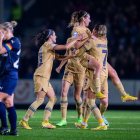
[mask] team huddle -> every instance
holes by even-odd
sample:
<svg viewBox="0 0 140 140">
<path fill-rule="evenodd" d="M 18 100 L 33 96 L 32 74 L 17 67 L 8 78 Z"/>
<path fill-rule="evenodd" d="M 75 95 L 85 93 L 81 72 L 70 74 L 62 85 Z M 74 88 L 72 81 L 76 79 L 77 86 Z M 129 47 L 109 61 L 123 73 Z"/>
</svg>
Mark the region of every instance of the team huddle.
<svg viewBox="0 0 140 140">
<path fill-rule="evenodd" d="M 116 72 L 107 61 L 107 55 L 108 51 L 107 42 L 107 30 L 106 25 L 96 24 L 92 32 L 87 28 L 91 22 L 90 18 L 90 14 L 85 11 L 79 11 L 73 13 L 69 25 L 69 27 L 73 26 L 73 29 L 71 33 L 71 37 L 67 39 L 67 43 L 64 45 L 60 45 L 56 44 L 56 37 L 55 32 L 51 29 L 46 29 L 43 33 L 39 33 L 34 39 L 35 44 L 40 47 L 38 54 L 38 67 L 34 74 L 34 91 L 37 97 L 35 101 L 30 105 L 24 117 L 19 123 L 23 128 L 28 129 L 32 129 L 28 124 L 29 119 L 37 110 L 37 109 L 44 101 L 45 96 L 49 97 L 49 102 L 45 105 L 44 116 L 42 123 L 42 128 L 54 129 L 56 126 L 61 127 L 67 125 L 66 117 L 67 111 L 68 101 L 67 97 L 70 86 L 74 83 L 74 99 L 76 104 L 76 108 L 78 116 L 75 126 L 78 128 L 85 129 L 88 127 L 87 122 L 89 118 L 91 113 L 93 114 L 96 119 L 99 123 L 99 126 L 90 130 L 107 130 L 109 124 L 105 117 L 104 118 L 104 113 L 107 109 L 108 105 L 108 74 L 121 95 L 121 101 L 132 101 L 137 100 L 137 97 L 133 97 L 126 93 L 120 80 Z M 53 61 L 55 58 L 61 61 L 60 66 L 55 70 L 59 73 L 61 69 L 66 62 L 64 74 L 62 81 L 61 102 L 60 100 L 61 112 L 62 118 L 60 122 L 53 126 L 49 121 L 54 105 L 57 99 L 54 91 L 49 81 L 53 65 Z M 7 124 L 3 122 L 1 118 L 2 126 L 0 130 L 0 134 L 13 135 L 18 135 L 16 128 L 16 125 L 13 130 L 11 123 L 11 128 L 10 133 Z M 55 50 L 66 50 L 66 55 L 62 56 L 56 53 L 55 54 Z M 7 93 L 6 90 L 2 91 L 1 89 L 0 93 L 6 94 L 1 98 L 0 105 L 2 107 L 2 100 L 5 101 Z M 95 103 L 95 99 L 100 99 L 100 111 Z M 3 25 L 2 27 L 0 23 L 0 35 L 2 35 Z M 81 96 L 82 89 L 84 91 L 83 98 L 83 102 Z M 0 109 L 0 116 L 2 119 L 2 112 L 4 110 Z M 13 95 L 13 91 L 9 95 L 9 96 Z M 13 51 L 12 49 L 9 51 Z"/>
</svg>

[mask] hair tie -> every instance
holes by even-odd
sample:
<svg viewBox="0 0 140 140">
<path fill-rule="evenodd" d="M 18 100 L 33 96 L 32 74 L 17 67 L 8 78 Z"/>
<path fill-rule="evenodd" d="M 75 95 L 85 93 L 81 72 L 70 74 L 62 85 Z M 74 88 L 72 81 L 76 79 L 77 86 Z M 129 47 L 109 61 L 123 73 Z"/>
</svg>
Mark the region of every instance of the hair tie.
<svg viewBox="0 0 140 140">
<path fill-rule="evenodd" d="M 87 15 L 87 12 L 78 20 L 78 21 L 82 18 Z"/>
</svg>

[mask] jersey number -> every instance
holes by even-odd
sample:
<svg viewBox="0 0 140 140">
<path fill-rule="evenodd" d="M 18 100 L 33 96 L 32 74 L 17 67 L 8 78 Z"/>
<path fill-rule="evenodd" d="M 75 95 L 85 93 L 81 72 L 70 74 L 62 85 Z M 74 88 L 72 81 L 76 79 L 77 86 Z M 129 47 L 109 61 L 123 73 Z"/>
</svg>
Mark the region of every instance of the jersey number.
<svg viewBox="0 0 140 140">
<path fill-rule="evenodd" d="M 102 50 L 102 53 L 105 53 L 104 61 L 103 62 L 103 66 L 106 66 L 107 52 L 107 50 Z"/>
<path fill-rule="evenodd" d="M 42 61 L 42 53 L 39 53 L 38 66 L 38 67 L 42 65 L 43 64 Z"/>
<path fill-rule="evenodd" d="M 14 68 L 18 69 L 19 65 L 18 66 L 19 62 L 19 57 L 14 63 L 14 65 L 13 63 Z M 17 53 L 17 55 L 20 55 L 21 50 L 20 49 Z"/>
</svg>

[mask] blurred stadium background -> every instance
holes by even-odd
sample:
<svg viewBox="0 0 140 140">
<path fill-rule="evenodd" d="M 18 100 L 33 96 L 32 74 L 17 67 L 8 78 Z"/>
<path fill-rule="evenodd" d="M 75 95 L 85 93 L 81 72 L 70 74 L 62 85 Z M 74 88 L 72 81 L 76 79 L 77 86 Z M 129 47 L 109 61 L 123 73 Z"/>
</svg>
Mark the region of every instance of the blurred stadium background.
<svg viewBox="0 0 140 140">
<path fill-rule="evenodd" d="M 91 22 L 89 28 L 91 31 L 96 23 L 101 23 L 106 25 L 108 30 L 107 39 L 108 37 L 108 61 L 116 70 L 124 86 L 126 91 L 131 95 L 139 97 L 138 101 L 122 103 L 120 95 L 113 84 L 109 78 L 109 109 L 139 109 L 140 105 L 140 20 L 139 16 L 140 10 L 138 7 L 140 1 L 136 0 L 70 0 L 0 0 L 0 22 L 15 20 L 19 23 L 15 30 L 15 36 L 19 38 L 22 44 L 22 48 L 20 60 L 19 73 L 19 82 L 17 87 L 15 91 L 15 100 L 16 108 L 27 108 L 27 106 L 35 100 L 36 96 L 34 93 L 34 87 L 32 77 L 33 79 L 33 74 L 37 66 L 37 61 L 38 49 L 31 41 L 38 33 L 48 28 L 54 29 L 56 33 L 57 37 L 57 44 L 65 44 L 68 37 L 70 37 L 72 28 L 66 28 L 71 18 L 71 14 L 75 11 L 84 10 L 90 13 L 91 17 Z M 64 70 L 64 66 L 59 75 L 54 71 L 60 62 L 54 59 L 54 64 L 51 77 L 51 82 L 58 99 L 55 108 L 59 108 L 61 89 L 61 81 Z M 69 91 L 68 100 L 69 98 L 69 108 L 75 108 L 75 104 L 73 98 L 73 87 L 71 87 Z M 66 51 L 58 51 L 59 54 L 64 54 Z M 97 105 L 99 102 L 97 100 Z"/>
</svg>

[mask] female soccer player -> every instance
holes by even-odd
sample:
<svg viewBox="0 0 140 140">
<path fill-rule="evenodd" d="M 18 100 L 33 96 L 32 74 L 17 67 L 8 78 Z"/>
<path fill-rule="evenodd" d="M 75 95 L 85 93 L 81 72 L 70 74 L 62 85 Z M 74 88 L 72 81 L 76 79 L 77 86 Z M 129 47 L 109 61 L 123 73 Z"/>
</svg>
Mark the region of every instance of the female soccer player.
<svg viewBox="0 0 140 140">
<path fill-rule="evenodd" d="M 65 45 L 60 45 L 54 44 L 56 41 L 56 36 L 54 31 L 50 29 L 47 29 L 49 30 L 45 30 L 43 33 L 39 33 L 35 39 L 35 44 L 37 45 L 42 42 L 43 42 L 43 45 L 40 47 L 38 55 L 38 67 L 35 72 L 34 75 L 34 81 L 35 89 L 35 93 L 37 93 L 37 97 L 36 101 L 32 103 L 28 109 L 27 113 L 26 113 L 24 118 L 20 121 L 20 125 L 24 127 L 23 128 L 27 129 L 31 129 L 28 124 L 28 121 L 31 116 L 35 113 L 37 109 L 44 101 L 45 96 L 49 97 L 49 101 L 45 108 L 44 114 L 44 118 L 42 123 L 42 127 L 45 128 L 52 129 L 56 128 L 55 126 L 48 122 L 51 115 L 53 107 L 57 100 L 55 94 L 51 85 L 49 81 L 50 79 L 53 63 L 53 59 L 54 61 L 55 57 L 60 60 L 71 58 L 71 56 L 60 56 L 55 54 L 55 50 L 63 50 L 67 49 L 73 45 L 76 41 L 82 39 L 83 36 L 81 35 L 78 36 L 73 40 Z"/>
<path fill-rule="evenodd" d="M 80 80 L 79 88 L 78 86 L 76 87 L 75 85 L 74 93 L 74 97 L 80 98 L 81 90 L 82 87 L 80 87 L 83 81 L 82 78 L 84 74 L 84 72 L 83 68 L 81 68 L 80 64 L 77 65 L 76 61 L 79 61 L 77 60 L 74 61 L 75 57 L 74 59 L 70 59 L 67 64 L 64 73 L 67 75 L 64 75 L 62 84 L 61 101 L 61 108 L 62 120 L 56 125 L 61 126 L 62 126 L 67 124 L 66 120 L 67 104 L 68 106 L 67 95 L 68 91 L 70 86 L 73 81 L 76 81 L 77 84 Z M 88 26 L 90 21 L 90 16 L 87 12 L 83 11 L 78 11 L 80 12 L 75 12 L 72 14 L 72 18 L 70 23 L 69 26 L 75 26 L 75 25 L 77 26 L 73 28 L 72 34 L 72 38 L 76 37 L 76 35 L 82 32 L 86 32 L 87 33 L 87 37 L 91 37 L 91 33 L 89 29 L 84 26 Z M 111 78 L 114 84 L 122 95 L 121 99 L 124 101 L 129 100 L 135 100 L 136 98 L 132 96 L 131 96 L 125 92 L 122 84 L 119 79 L 115 70 L 108 64 L 109 66 L 109 70 L 108 68 L 109 75 Z M 69 50 L 72 54 L 72 50 L 74 49 L 74 47 L 78 48 L 78 47 L 83 45 L 88 39 L 86 39 L 82 41 L 79 41 Z M 77 122 L 80 122 L 82 118 L 81 115 L 81 105 L 79 106 L 77 106 L 78 118 Z M 62 67 L 66 62 L 67 61 L 62 61 L 60 65 L 56 70 L 59 73 Z M 83 117 L 86 107 L 86 97 L 84 97 L 83 104 Z M 100 109 L 105 111 L 107 107 L 107 105 L 102 104 L 99 106 L 102 108 Z M 80 70 L 78 74 L 80 76 L 74 76 L 77 71 L 79 67 L 79 71 Z M 86 96 L 86 91 L 84 91 L 84 96 Z M 96 65 L 100 67 L 100 65 L 98 65 L 98 63 L 95 63 Z M 81 16 L 80 20 L 78 20 L 78 16 L 79 17 Z M 107 122 L 105 118 L 103 117 L 105 122 Z M 79 80 L 75 77 L 79 77 L 80 78 Z M 70 63 L 70 61 L 72 62 L 73 60 L 73 63 Z M 90 109 L 89 112 L 90 114 Z M 68 73 L 69 71 L 69 75 Z M 67 83 L 67 87 L 66 85 Z M 75 94 L 76 93 L 78 94 Z"/>
<path fill-rule="evenodd" d="M 85 73 L 85 69 L 81 64 L 80 62 L 81 58 L 77 57 L 69 60 L 65 68 L 64 77 L 63 75 L 62 84 L 61 100 L 60 104 L 61 106 L 61 110 L 62 120 L 57 124 L 55 125 L 59 126 L 63 126 L 67 124 L 66 119 L 67 106 L 68 104 L 67 97 L 68 91 L 70 87 L 74 80 L 75 85 L 74 90 L 74 98 L 76 103 L 76 107 L 78 115 L 78 118 L 77 123 L 81 122 L 82 120 L 82 104 L 81 93 L 84 81 Z M 81 41 L 79 41 L 72 46 L 67 52 L 66 54 L 71 54 L 75 48 L 79 48 L 78 47 L 83 45 L 91 36 L 91 32 L 90 31 L 87 27 L 91 21 L 90 18 L 90 14 L 85 11 L 78 11 L 80 12 L 75 12 L 72 14 L 71 21 L 69 24 L 69 27 L 77 25 L 73 28 L 72 33 L 72 37 L 68 39 L 68 41 L 69 43 L 69 40 L 73 40 L 77 35 L 82 33 L 86 33 L 86 34 L 85 38 Z M 94 70 L 95 72 L 94 74 L 93 72 L 95 84 L 97 91 L 95 92 L 97 98 L 102 98 L 106 97 L 99 92 L 100 91 L 99 87 L 100 83 L 99 79 L 101 70 L 101 66 L 100 65 L 94 57 L 90 56 L 90 58 L 88 64 L 88 68 Z M 62 62 L 58 68 L 57 70 L 59 73 L 59 71 L 66 61 L 62 61 Z M 83 54 L 84 55 L 87 53 Z"/>
<path fill-rule="evenodd" d="M 13 29 L 17 24 L 17 22 L 13 21 L 9 22 L 5 22 L 0 24 L 0 55 L 1 53 L 0 60 L 0 115 L 1 121 L 0 134 L 3 135 L 18 135 L 16 123 L 17 119 L 17 117 L 15 109 L 13 99 L 14 101 L 14 90 L 17 84 L 18 80 L 18 72 L 19 60 L 21 49 L 21 45 L 19 40 L 17 39 L 19 38 L 14 37 L 13 33 L 14 29 Z M 8 117 L 11 127 L 10 131 L 9 128 L 7 124 L 6 115 L 6 110 L 7 108 L 8 113 Z M 3 100 L 3 104 L 2 102 Z"/>
<path fill-rule="evenodd" d="M 107 79 L 108 75 L 107 58 L 107 46 L 106 35 L 107 31 L 106 26 L 97 24 L 94 28 L 94 33 L 96 30 L 96 34 L 94 34 L 97 38 L 96 40 L 91 39 L 87 40 L 90 42 L 87 42 L 79 49 L 83 49 L 83 52 L 88 50 L 90 54 L 91 55 L 97 59 L 102 68 L 101 73 L 100 79 L 101 83 L 101 88 L 100 86 L 101 91 L 106 97 L 102 99 L 101 98 L 101 102 L 103 101 L 107 101 L 108 99 L 108 86 Z M 89 105 L 92 112 L 95 117 L 98 121 L 100 125 L 99 128 L 95 128 L 95 129 L 99 129 L 106 130 L 107 128 L 107 127 L 104 122 L 102 118 L 101 114 L 95 103 L 95 99 L 89 98 L 88 101 L 88 105 Z M 78 128 L 79 124 L 83 129 L 86 129 L 86 120 L 87 119 L 83 118 L 83 122 L 80 124 L 77 123 L 75 124 Z M 92 79 L 93 79 L 93 72 L 88 70 L 87 69 L 87 73 L 89 73 L 89 78 Z M 93 80 L 90 80 L 90 84 L 88 81 L 86 81 L 88 84 L 93 85 L 93 81 L 92 83 Z M 90 90 L 94 89 L 94 87 L 92 85 L 90 88 Z M 82 63 L 88 63 L 88 61 L 84 60 L 86 61 Z M 80 53 L 82 59 L 83 56 L 81 52 L 81 54 Z M 90 96 L 92 97 L 94 95 Z M 77 53 L 76 56 L 78 55 Z"/>
<path fill-rule="evenodd" d="M 97 120 L 100 122 L 101 117 L 101 115 L 103 119 L 107 126 L 109 126 L 108 122 L 107 121 L 103 116 L 103 115 L 107 108 L 108 104 L 108 93 L 107 95 L 108 89 L 107 82 L 103 82 L 105 81 L 101 80 L 101 85 L 102 93 L 106 95 L 107 96 L 103 99 L 101 99 L 100 109 L 100 113 L 99 114 L 99 109 L 96 107 L 95 102 L 95 97 L 93 96 L 94 90 L 92 84 L 92 75 L 91 71 L 88 70 L 86 75 L 85 84 L 84 88 L 83 89 L 86 93 L 87 91 L 88 96 L 87 100 L 91 110 Z M 103 57 L 104 52 L 105 53 L 107 53 L 103 44 L 101 44 L 101 42 L 97 44 L 96 41 L 100 39 L 99 37 L 106 39 L 106 27 L 103 25 L 96 24 L 94 29 L 93 31 L 93 35 L 95 35 L 97 37 L 95 41 L 93 42 L 96 42 L 92 45 L 92 49 L 94 50 L 89 50 L 91 55 L 92 53 L 94 57 L 95 56 L 96 60 L 97 58 L 99 62 L 102 62 L 99 58 L 100 56 L 105 59 L 103 60 L 103 64 L 102 69 L 101 76 L 106 74 L 107 77 L 108 73 L 107 68 L 109 67 L 110 71 L 112 69 L 114 69 L 107 63 L 105 63 L 106 55 Z M 88 112 L 89 109 L 88 108 L 85 115 L 81 126 L 85 129 L 86 128 L 86 124 L 88 119 L 90 115 L 90 111 Z M 120 83 L 120 80 L 117 79 L 120 79 L 115 77 L 113 81 L 114 85 L 116 82 Z M 133 97 L 127 94 L 127 95 L 124 96 L 129 96 L 130 99 L 127 100 L 135 100 L 138 98 L 134 97 Z M 100 130 L 104 129 L 104 126 L 100 125 L 99 127 L 95 128 L 96 129 Z M 98 51 L 100 48 L 104 48 L 101 50 L 101 54 L 97 54 L 96 48 L 96 46 Z M 89 45 L 90 44 L 84 44 L 85 47 Z M 94 102 L 94 107 L 91 107 L 91 106 Z M 106 69 L 105 67 L 104 69 L 105 64 L 107 65 Z M 93 49 L 94 47 L 94 45 L 96 45 L 95 49 Z M 106 70 L 107 72 L 103 72 Z"/>
</svg>

